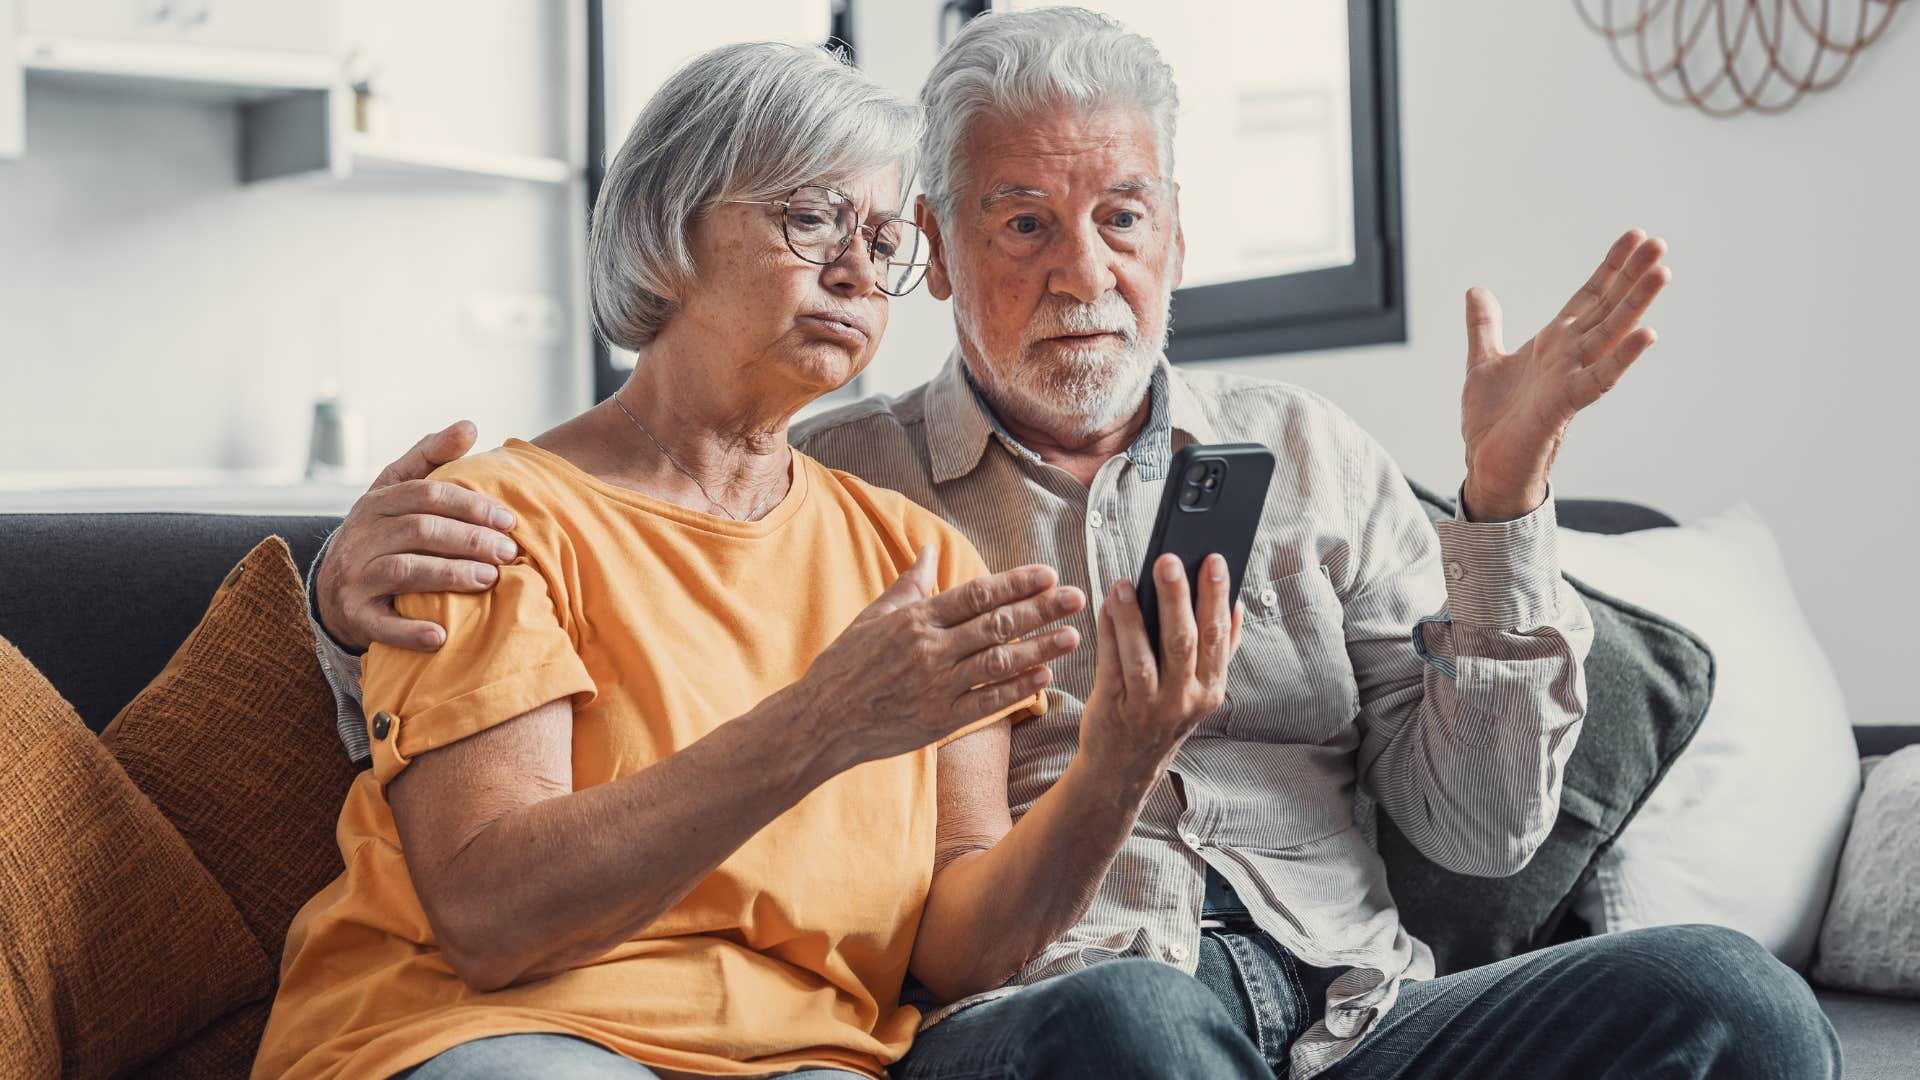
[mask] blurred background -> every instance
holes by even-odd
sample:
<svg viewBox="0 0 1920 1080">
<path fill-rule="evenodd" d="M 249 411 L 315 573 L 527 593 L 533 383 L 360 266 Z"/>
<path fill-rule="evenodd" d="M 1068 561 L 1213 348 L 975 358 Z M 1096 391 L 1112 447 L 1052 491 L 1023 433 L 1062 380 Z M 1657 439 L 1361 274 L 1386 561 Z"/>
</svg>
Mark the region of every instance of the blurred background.
<svg viewBox="0 0 1920 1080">
<path fill-rule="evenodd" d="M 877 79 L 911 97 L 945 38 L 985 4 L 937 0 L 492 0 L 0 0 L 0 511 L 134 509 L 341 513 L 383 464 L 456 417 L 475 420 L 484 447 L 539 433 L 612 390 L 631 361 L 596 344 L 583 315 L 584 230 L 597 172 L 653 89 L 689 57 L 730 39 L 837 40 Z M 1183 85 L 1178 165 L 1191 261 L 1177 306 L 1174 358 L 1301 383 L 1331 397 L 1379 437 L 1411 477 L 1445 491 L 1462 478 L 1457 402 L 1464 363 L 1463 293 L 1483 283 L 1502 299 L 1510 348 L 1550 318 L 1622 230 L 1637 225 L 1669 239 L 1675 282 L 1649 318 L 1662 340 L 1618 390 L 1577 422 L 1556 469 L 1559 492 L 1643 501 L 1684 519 L 1750 500 L 1775 527 L 1802 600 L 1863 724 L 1900 708 L 1917 528 L 1913 417 L 1920 163 L 1920 37 L 1900 19 L 1834 89 L 1810 95 L 1785 113 L 1721 119 L 1666 102 L 1620 68 L 1572 0 L 1455 4 L 1352 0 L 1118 0 L 1096 4 L 1158 41 Z M 876 364 L 845 396 L 898 392 L 933 374 L 953 344 L 949 313 L 922 290 L 899 304 Z"/>
</svg>

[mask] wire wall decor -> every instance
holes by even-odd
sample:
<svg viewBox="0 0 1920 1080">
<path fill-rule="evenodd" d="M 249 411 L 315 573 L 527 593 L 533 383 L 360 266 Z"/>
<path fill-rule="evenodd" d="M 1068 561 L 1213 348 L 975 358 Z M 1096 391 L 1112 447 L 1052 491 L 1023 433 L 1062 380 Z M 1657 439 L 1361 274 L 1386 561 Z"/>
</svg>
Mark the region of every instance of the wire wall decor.
<svg viewBox="0 0 1920 1080">
<path fill-rule="evenodd" d="M 1691 106 L 1716 117 L 1733 117 L 1749 111 L 1765 114 L 1785 112 L 1809 93 L 1831 89 L 1849 73 L 1859 55 L 1882 35 L 1906 0 L 1574 0 L 1575 8 L 1589 27 L 1606 38 L 1613 56 L 1625 71 L 1647 82 L 1661 101 Z"/>
</svg>

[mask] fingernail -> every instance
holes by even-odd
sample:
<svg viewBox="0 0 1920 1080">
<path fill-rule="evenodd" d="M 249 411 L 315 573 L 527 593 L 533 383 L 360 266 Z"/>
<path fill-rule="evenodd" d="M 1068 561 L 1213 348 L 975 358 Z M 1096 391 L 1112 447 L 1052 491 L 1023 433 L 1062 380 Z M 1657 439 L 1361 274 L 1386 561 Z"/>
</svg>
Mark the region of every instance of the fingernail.
<svg viewBox="0 0 1920 1080">
<path fill-rule="evenodd" d="M 1178 561 L 1161 560 L 1157 572 L 1161 581 L 1171 583 L 1177 580 L 1180 572 Z"/>
<path fill-rule="evenodd" d="M 498 579 L 498 569 L 490 564 L 480 564 L 475 573 L 476 580 L 482 585 L 491 585 Z"/>
<path fill-rule="evenodd" d="M 425 634 L 425 644 L 428 649 L 438 649 L 444 642 L 444 631 L 436 627 Z"/>
<path fill-rule="evenodd" d="M 1070 628 L 1064 628 L 1055 632 L 1052 636 L 1054 645 L 1064 648 L 1071 647 L 1075 642 L 1076 632 Z"/>
<path fill-rule="evenodd" d="M 491 517 L 491 522 L 494 528 L 501 530 L 510 530 L 516 525 L 516 518 L 511 512 L 501 508 L 494 508 Z"/>
<path fill-rule="evenodd" d="M 1116 582 L 1116 595 L 1119 600 L 1125 603 L 1132 603 L 1135 599 L 1135 590 L 1131 582 L 1122 579 Z"/>
<path fill-rule="evenodd" d="M 501 561 L 510 561 L 516 557 L 518 552 L 517 545 L 510 539 L 502 538 L 496 542 L 495 547 L 496 553 Z"/>
<path fill-rule="evenodd" d="M 1226 563 L 1223 557 L 1215 555 L 1210 558 L 1210 577 L 1216 581 L 1224 581 L 1228 576 Z"/>
</svg>

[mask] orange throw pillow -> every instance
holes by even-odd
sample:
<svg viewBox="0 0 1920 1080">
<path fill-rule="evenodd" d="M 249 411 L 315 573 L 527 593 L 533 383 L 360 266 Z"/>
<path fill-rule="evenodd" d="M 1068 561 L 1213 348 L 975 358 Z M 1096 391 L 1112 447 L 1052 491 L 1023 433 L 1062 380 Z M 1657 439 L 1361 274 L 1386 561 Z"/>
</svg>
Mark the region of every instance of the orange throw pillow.
<svg viewBox="0 0 1920 1080">
<path fill-rule="evenodd" d="M 0 1075 L 27 1077 L 103 1077 L 123 1072 L 166 1050 L 233 1008 L 271 994 L 278 964 L 264 953 L 228 898 L 153 804 L 138 790 L 56 690 L 11 643 L 0 637 Z"/>
<path fill-rule="evenodd" d="M 344 869 L 334 834 L 347 791 L 359 770 L 348 760 L 335 735 L 333 698 L 318 667 L 306 613 L 304 586 L 285 542 L 275 535 L 259 543 L 222 582 L 202 619 L 158 676 L 102 732 L 101 739 L 135 783 L 172 822 L 213 877 L 225 888 L 267 954 L 278 962 L 290 922 L 300 907 Z"/>
</svg>

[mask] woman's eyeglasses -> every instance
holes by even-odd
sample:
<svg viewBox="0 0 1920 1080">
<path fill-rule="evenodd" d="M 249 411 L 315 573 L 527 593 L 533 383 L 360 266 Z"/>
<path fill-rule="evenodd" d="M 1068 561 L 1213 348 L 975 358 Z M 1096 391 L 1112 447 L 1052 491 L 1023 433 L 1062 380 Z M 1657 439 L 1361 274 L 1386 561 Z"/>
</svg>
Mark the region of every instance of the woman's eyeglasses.
<svg viewBox="0 0 1920 1080">
<path fill-rule="evenodd" d="M 927 237 L 917 225 L 903 218 L 891 218 L 871 226 L 860 224 L 854 203 L 842 193 L 820 185 L 804 185 L 784 200 L 723 200 L 732 203 L 779 207 L 783 234 L 788 247 L 799 258 L 817 265 L 832 265 L 844 256 L 857 232 L 865 238 L 870 259 L 880 271 L 879 289 L 894 297 L 909 294 L 925 277 L 929 258 Z"/>
</svg>

